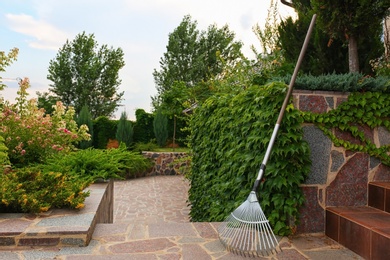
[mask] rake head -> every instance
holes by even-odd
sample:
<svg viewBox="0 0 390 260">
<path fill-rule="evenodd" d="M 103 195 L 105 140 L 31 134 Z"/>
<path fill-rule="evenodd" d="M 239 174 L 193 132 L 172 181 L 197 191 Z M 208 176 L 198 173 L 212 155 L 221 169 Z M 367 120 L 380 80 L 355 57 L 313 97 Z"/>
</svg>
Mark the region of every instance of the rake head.
<svg viewBox="0 0 390 260">
<path fill-rule="evenodd" d="M 257 199 L 256 193 L 252 191 L 245 202 L 238 207 L 218 228 L 219 236 L 221 243 L 225 246 L 228 251 L 245 256 L 263 256 L 272 254 L 277 252 L 278 246 L 278 242 L 269 224 L 269 222 L 265 216 Z"/>
</svg>

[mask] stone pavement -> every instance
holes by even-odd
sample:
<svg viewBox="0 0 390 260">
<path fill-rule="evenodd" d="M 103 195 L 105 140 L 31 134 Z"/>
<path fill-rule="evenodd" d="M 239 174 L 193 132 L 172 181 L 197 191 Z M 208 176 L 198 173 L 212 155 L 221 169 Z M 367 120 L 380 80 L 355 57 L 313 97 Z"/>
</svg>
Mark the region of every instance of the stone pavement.
<svg viewBox="0 0 390 260">
<path fill-rule="evenodd" d="M 196 260 L 217 259 L 224 260 L 247 259 L 233 254 L 226 251 L 219 241 L 216 229 L 217 223 L 193 223 L 189 222 L 187 201 L 188 183 L 182 176 L 155 176 L 122 181 L 116 181 L 114 188 L 114 224 L 97 224 L 90 244 L 86 247 L 61 247 L 28 248 L 0 251 L 0 260 L 33 260 L 37 259 L 90 260 L 102 260 L 108 259 L 119 260 L 123 259 L 146 260 Z M 354 253 L 321 234 L 311 234 L 289 238 L 285 237 L 281 238 L 280 246 L 283 250 L 276 255 L 260 258 L 277 260 L 288 259 L 363 259 Z"/>
</svg>

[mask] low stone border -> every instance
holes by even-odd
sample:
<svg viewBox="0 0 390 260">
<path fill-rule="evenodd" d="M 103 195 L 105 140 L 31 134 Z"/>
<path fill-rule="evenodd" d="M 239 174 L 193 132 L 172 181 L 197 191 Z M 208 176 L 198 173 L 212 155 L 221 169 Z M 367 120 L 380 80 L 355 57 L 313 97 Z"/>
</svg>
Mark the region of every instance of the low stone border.
<svg viewBox="0 0 390 260">
<path fill-rule="evenodd" d="M 145 172 L 138 177 L 144 176 L 167 175 L 173 175 L 180 174 L 180 168 L 183 167 L 189 166 L 189 162 L 186 158 L 188 153 L 180 152 L 155 152 L 143 151 L 142 154 L 145 157 L 152 160 L 154 164 L 152 168 Z"/>
<path fill-rule="evenodd" d="M 114 183 L 111 181 L 106 183 L 99 183 L 93 184 L 86 189 L 90 191 L 90 196 L 86 198 L 84 208 L 80 210 L 64 209 L 56 209 L 40 214 L 8 213 L 0 213 L 0 248 L 5 247 L 60 246 L 87 246 L 91 240 L 95 227 L 97 223 L 113 223 L 113 201 Z"/>
</svg>

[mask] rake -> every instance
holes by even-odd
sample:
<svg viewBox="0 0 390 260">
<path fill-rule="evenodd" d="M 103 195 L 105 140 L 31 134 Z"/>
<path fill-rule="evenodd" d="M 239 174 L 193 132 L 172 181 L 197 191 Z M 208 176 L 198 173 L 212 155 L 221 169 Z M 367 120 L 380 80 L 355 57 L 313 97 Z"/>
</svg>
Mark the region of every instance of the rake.
<svg viewBox="0 0 390 260">
<path fill-rule="evenodd" d="M 264 174 L 266 166 L 268 160 L 282 120 L 284 113 L 289 101 L 298 71 L 304 56 L 316 19 L 316 15 L 314 14 L 304 41 L 302 48 L 289 85 L 288 90 L 281 109 L 275 126 L 263 160 L 256 180 L 250 193 L 245 202 L 241 204 L 238 208 L 234 210 L 218 228 L 219 237 L 221 242 L 228 251 L 245 256 L 262 256 L 277 253 L 279 248 L 278 241 L 274 234 L 272 229 L 261 207 L 256 194 L 261 180 Z"/>
</svg>

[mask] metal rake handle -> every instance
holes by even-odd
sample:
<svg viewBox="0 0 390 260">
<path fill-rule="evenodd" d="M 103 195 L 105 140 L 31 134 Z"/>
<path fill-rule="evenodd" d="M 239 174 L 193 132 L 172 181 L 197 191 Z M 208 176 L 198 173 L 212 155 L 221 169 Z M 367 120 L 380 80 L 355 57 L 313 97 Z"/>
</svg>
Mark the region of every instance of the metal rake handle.
<svg viewBox="0 0 390 260">
<path fill-rule="evenodd" d="M 306 51 L 310 38 L 316 19 L 316 14 L 314 14 L 309 27 L 298 59 L 291 79 L 289 84 L 287 93 L 282 106 L 275 126 L 269 143 L 262 163 L 256 180 L 253 186 L 252 191 L 257 191 L 260 181 L 264 174 L 266 166 L 268 160 L 274 143 L 281 123 L 287 106 L 292 93 L 293 88 L 298 72 Z"/>
</svg>

